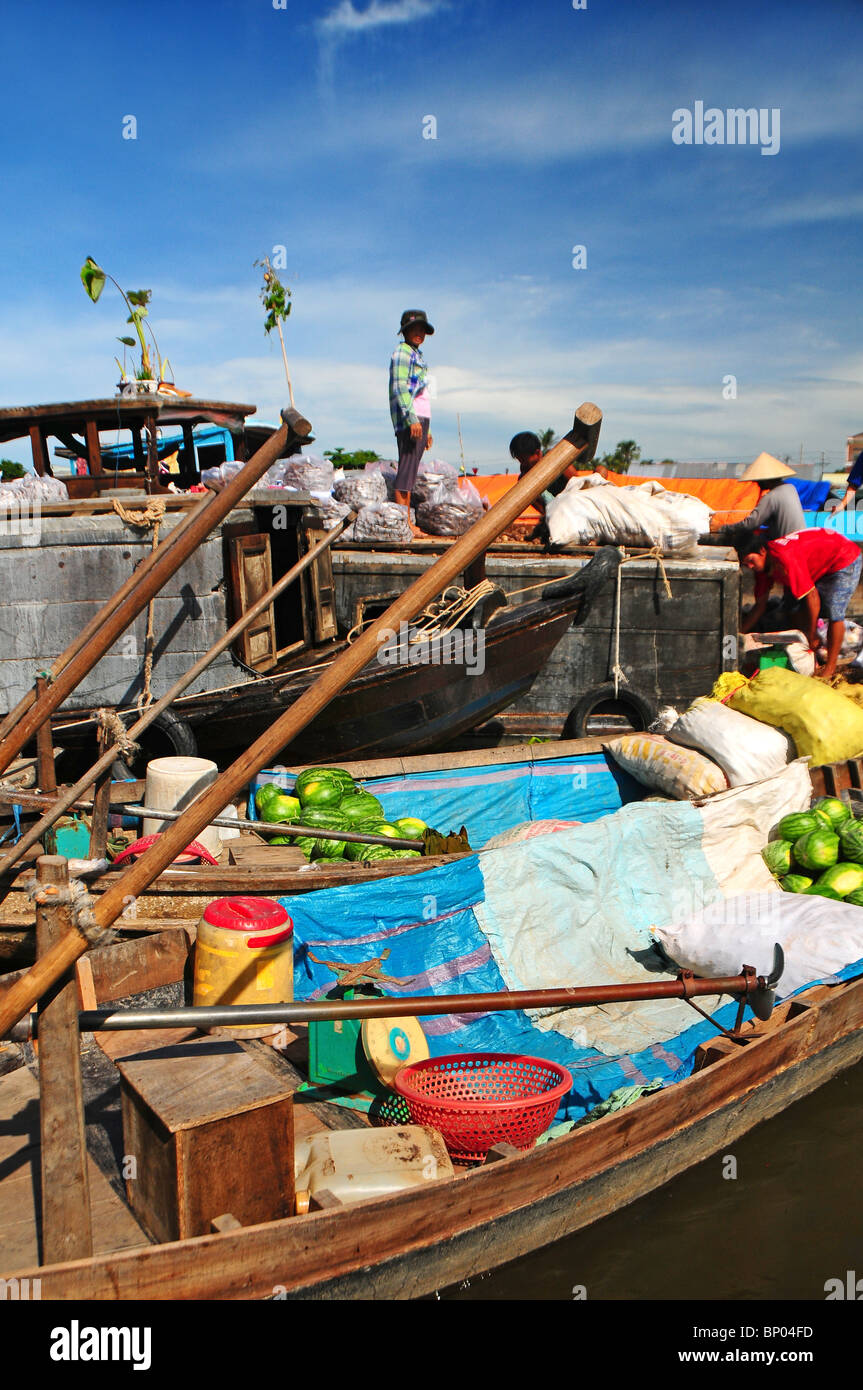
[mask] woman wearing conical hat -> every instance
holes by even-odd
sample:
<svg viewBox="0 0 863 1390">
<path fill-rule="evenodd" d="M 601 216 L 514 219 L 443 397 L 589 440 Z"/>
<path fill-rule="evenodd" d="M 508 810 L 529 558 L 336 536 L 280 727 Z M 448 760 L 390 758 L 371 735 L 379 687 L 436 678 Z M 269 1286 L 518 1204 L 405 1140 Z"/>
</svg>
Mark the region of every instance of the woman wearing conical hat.
<svg viewBox="0 0 863 1390">
<path fill-rule="evenodd" d="M 763 451 L 743 474 L 740 481 L 757 481 L 762 490 L 761 497 L 755 508 L 741 521 L 723 529 L 723 537 L 736 542 L 744 532 L 754 532 L 763 526 L 766 530 L 766 540 L 773 540 L 805 528 L 806 523 L 799 495 L 795 487 L 785 480 L 793 475 L 793 469 Z"/>
</svg>

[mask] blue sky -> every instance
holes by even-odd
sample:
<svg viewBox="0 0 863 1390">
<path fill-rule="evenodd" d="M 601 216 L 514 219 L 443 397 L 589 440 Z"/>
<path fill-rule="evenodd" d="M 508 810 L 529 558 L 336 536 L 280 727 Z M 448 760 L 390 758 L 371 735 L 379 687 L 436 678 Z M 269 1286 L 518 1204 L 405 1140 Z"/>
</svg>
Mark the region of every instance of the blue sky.
<svg viewBox="0 0 863 1390">
<path fill-rule="evenodd" d="M 274 419 L 287 398 L 277 341 L 264 338 L 255 259 L 284 245 L 294 308 L 285 330 L 297 404 L 313 422 L 319 447 L 368 447 L 393 456 L 385 380 L 402 308 L 424 307 L 438 330 L 425 349 L 434 380 L 434 455 L 459 462 L 458 415 L 468 462 L 486 471 L 506 465 L 508 438 L 520 428 L 567 428 L 577 403 L 592 398 L 604 411 L 603 444 L 634 437 L 651 457 L 750 459 L 762 450 L 841 464 L 846 434 L 863 429 L 863 350 L 858 329 L 863 207 L 863 91 L 859 78 L 863 5 L 841 1 L 764 3 L 591 0 L 577 11 L 570 0 L 283 0 L 125 4 L 42 2 L 6 9 L 0 94 L 3 189 L 0 236 L 6 275 L 0 306 L 0 400 L 8 405 L 113 394 L 115 335 L 125 332 L 121 300 L 109 285 L 93 307 L 77 279 L 82 260 L 91 254 L 127 288 L 152 288 L 152 324 L 181 385 L 197 394 L 257 404 L 259 418 Z M 758 145 L 674 144 L 671 114 L 698 101 L 709 107 L 780 110 L 779 150 L 766 156 Z M 123 119 L 136 117 L 137 139 L 122 139 Z M 586 246 L 586 269 L 572 268 L 575 245 Z M 427 116 L 435 116 L 437 139 L 422 138 Z M 722 396 L 725 377 L 736 377 L 736 399 Z"/>
</svg>

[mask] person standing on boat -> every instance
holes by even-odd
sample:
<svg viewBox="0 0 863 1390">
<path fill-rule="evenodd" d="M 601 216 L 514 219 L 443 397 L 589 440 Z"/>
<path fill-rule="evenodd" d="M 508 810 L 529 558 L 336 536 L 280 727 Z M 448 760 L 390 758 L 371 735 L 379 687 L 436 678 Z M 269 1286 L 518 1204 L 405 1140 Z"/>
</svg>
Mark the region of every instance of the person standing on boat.
<svg viewBox="0 0 863 1390">
<path fill-rule="evenodd" d="M 817 653 L 821 643 L 817 635 L 818 616 L 824 617 L 828 626 L 825 664 L 819 674 L 825 678 L 833 677 L 845 630 L 845 613 L 859 581 L 863 560 L 859 547 L 836 531 L 825 528 L 808 528 L 770 542 L 756 534 L 741 557 L 741 565 L 755 573 L 755 603 L 741 626 L 742 633 L 754 631 L 765 609 L 772 584 L 780 583 L 790 589 L 794 602 L 798 605 L 797 624 L 807 637 L 812 651 Z"/>
<path fill-rule="evenodd" d="M 733 544 L 746 539 L 745 533 L 753 533 L 763 527 L 768 542 L 802 530 L 807 526 L 798 490 L 786 479 L 793 476 L 793 470 L 776 458 L 764 452 L 742 474 L 740 481 L 756 481 L 761 489 L 761 497 L 753 510 L 741 521 L 722 528 L 722 537 Z"/>
<path fill-rule="evenodd" d="M 393 353 L 390 366 L 389 387 L 390 408 L 398 449 L 398 468 L 395 483 L 395 501 L 406 507 L 410 519 L 410 498 L 423 454 L 431 445 L 430 424 L 431 409 L 428 387 L 428 369 L 421 350 L 424 339 L 435 332 L 424 310 L 407 310 L 401 316 L 400 329 L 403 339 Z M 424 534 L 412 523 L 411 528 L 415 535 Z"/>
</svg>

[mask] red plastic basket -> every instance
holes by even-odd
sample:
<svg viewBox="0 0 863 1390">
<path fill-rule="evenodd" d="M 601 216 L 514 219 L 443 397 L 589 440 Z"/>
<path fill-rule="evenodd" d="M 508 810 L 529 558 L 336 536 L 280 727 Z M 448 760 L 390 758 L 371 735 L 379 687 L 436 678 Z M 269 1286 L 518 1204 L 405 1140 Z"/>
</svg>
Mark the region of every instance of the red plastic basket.
<svg viewBox="0 0 863 1390">
<path fill-rule="evenodd" d="M 395 1090 L 405 1099 L 413 1122 L 438 1129 L 452 1158 L 463 1161 L 483 1160 L 491 1146 L 502 1141 L 525 1150 L 548 1128 L 561 1100 L 572 1087 L 572 1077 L 565 1068 L 543 1059 L 513 1054 L 475 1053 L 432 1058 L 401 1067 L 394 1081 Z"/>
</svg>

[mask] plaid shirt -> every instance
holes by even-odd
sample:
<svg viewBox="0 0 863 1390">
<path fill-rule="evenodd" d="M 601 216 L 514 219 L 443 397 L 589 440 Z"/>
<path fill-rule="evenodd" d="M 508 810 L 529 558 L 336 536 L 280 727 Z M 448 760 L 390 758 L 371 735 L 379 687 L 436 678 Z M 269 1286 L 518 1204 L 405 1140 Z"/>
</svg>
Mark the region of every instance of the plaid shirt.
<svg viewBox="0 0 863 1390">
<path fill-rule="evenodd" d="M 417 422 L 417 417 L 413 409 L 413 399 L 427 385 L 428 369 L 421 351 L 406 342 L 400 342 L 393 353 L 390 366 L 389 391 L 391 416 L 396 433 Z"/>
</svg>

